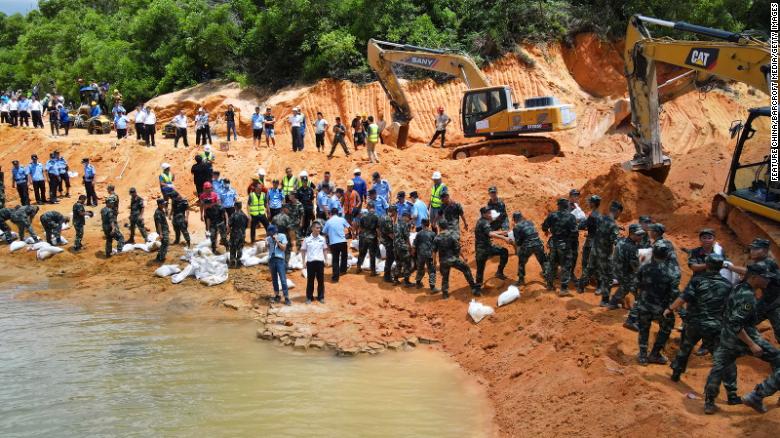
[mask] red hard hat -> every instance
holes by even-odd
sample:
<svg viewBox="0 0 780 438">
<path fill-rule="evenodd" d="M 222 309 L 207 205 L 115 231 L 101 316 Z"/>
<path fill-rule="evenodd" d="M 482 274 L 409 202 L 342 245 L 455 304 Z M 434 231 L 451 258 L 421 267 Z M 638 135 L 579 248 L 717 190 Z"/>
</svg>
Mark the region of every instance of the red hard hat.
<svg viewBox="0 0 780 438">
<path fill-rule="evenodd" d="M 439 107 L 436 109 L 440 112 L 443 112 L 444 110 L 444 108 L 440 106 L 441 107 Z"/>
<path fill-rule="evenodd" d="M 203 185 L 203 189 L 212 189 L 212 184 L 209 182 L 205 182 Z"/>
</svg>

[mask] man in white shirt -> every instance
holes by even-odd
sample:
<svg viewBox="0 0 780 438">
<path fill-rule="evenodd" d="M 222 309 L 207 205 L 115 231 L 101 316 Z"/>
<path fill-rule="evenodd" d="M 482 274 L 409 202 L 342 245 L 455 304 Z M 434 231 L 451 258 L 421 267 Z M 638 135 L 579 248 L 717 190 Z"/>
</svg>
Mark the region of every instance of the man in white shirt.
<svg viewBox="0 0 780 438">
<path fill-rule="evenodd" d="M 429 140 L 428 146 L 430 147 L 437 138 L 437 137 L 441 137 L 441 148 L 445 148 L 445 141 L 446 129 L 449 124 L 451 120 L 444 112 L 444 107 L 438 107 L 437 112 L 435 119 L 436 129 L 435 133 L 430 141 Z"/>
<path fill-rule="evenodd" d="M 196 124 L 196 145 L 199 146 L 202 144 L 204 145 L 213 143 L 210 135 L 209 114 L 204 108 L 200 108 L 195 120 Z"/>
<path fill-rule="evenodd" d="M 293 152 L 302 151 L 303 149 L 303 117 L 300 113 L 300 109 L 296 107 L 292 109 L 293 113 L 290 117 L 289 115 L 288 121 L 291 125 L 292 147 Z"/>
<path fill-rule="evenodd" d="M 316 278 L 317 284 L 317 301 L 324 304 L 324 272 L 325 262 L 328 252 L 328 246 L 325 238 L 321 233 L 321 226 L 319 222 L 314 222 L 311 227 L 311 234 L 304 239 L 301 249 L 302 261 L 306 267 L 307 288 L 306 289 L 306 303 L 310 304 L 313 298 L 314 282 Z"/>
<path fill-rule="evenodd" d="M 18 126 L 19 118 L 18 120 L 19 115 L 18 108 L 18 102 L 16 98 L 12 97 L 9 103 L 9 113 L 11 121 L 11 125 L 15 127 Z"/>
<path fill-rule="evenodd" d="M 136 140 L 146 140 L 145 127 L 145 122 L 146 112 L 144 109 L 143 105 L 137 105 L 136 110 L 134 123 L 136 134 Z"/>
<path fill-rule="evenodd" d="M 35 97 L 33 97 L 30 104 L 30 109 L 32 117 L 33 127 L 36 128 L 43 128 L 44 126 L 42 118 L 42 112 L 43 108 L 41 102 Z"/>
<path fill-rule="evenodd" d="M 329 125 L 327 121 L 323 118 L 323 114 L 321 112 L 317 112 L 317 118 L 315 122 L 315 144 L 318 152 L 323 152 L 325 148 L 325 133 Z"/>
<path fill-rule="evenodd" d="M 179 139 L 183 138 L 184 147 L 188 147 L 187 130 L 188 124 L 188 120 L 185 114 L 184 110 L 180 110 L 179 114 L 173 118 L 172 122 L 176 129 L 176 132 L 174 142 L 174 148 L 176 148 L 178 144 Z"/>
<path fill-rule="evenodd" d="M 144 131 L 144 139 L 147 146 L 156 146 L 155 142 L 156 124 L 156 114 L 152 108 L 146 107 L 145 111 L 143 131 Z"/>
</svg>

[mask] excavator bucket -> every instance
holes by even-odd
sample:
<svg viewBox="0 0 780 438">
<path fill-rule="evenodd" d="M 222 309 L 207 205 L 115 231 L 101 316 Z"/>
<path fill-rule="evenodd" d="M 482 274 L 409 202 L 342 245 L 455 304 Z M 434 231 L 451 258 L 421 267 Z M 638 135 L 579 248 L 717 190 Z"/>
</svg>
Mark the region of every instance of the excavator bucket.
<svg viewBox="0 0 780 438">
<path fill-rule="evenodd" d="M 642 165 L 638 165 L 632 161 L 623 162 L 622 167 L 628 171 L 635 171 L 647 176 L 657 181 L 662 184 L 664 183 L 668 176 L 671 168 L 671 160 L 665 160 L 663 165 L 651 168 Z"/>
</svg>

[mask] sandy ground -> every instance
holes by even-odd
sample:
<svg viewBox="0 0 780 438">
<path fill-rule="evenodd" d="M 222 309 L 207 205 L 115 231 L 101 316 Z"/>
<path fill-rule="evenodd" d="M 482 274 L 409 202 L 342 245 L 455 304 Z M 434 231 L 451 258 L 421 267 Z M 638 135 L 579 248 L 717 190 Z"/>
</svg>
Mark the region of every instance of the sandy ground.
<svg viewBox="0 0 780 438">
<path fill-rule="evenodd" d="M 27 297 L 65 299 L 87 303 L 95 297 L 156 302 L 174 309 L 230 306 L 269 324 L 280 324 L 305 331 L 337 349 L 372 351 L 433 341 L 485 386 L 493 406 L 499 436 L 627 436 L 687 434 L 694 436 L 736 435 L 775 436 L 780 417 L 775 397 L 769 398 L 770 412 L 760 417 L 745 407 L 726 407 L 722 395 L 720 415 L 704 417 L 702 395 L 710 359 L 694 357 L 680 384 L 669 381 L 670 368 L 636 366 L 637 336 L 621 327 L 624 311 L 605 311 L 591 292 L 562 300 L 544 290 L 535 261 L 529 262 L 529 284 L 522 289 L 522 298 L 475 326 L 465 312 L 471 296 L 460 274 L 451 274 L 453 297 L 446 302 L 421 290 L 392 287 L 364 275 L 348 275 L 337 285 L 327 285 L 327 305 L 304 306 L 300 285 L 294 292 L 294 307 L 267 312 L 268 273 L 263 267 L 231 271 L 229 283 L 208 289 L 189 280 L 179 286 L 153 276 L 152 254 L 135 253 L 104 260 L 99 220 L 88 221 L 86 250 L 79 254 L 66 252 L 44 262 L 35 262 L 33 253 L 13 254 L 0 250 L 0 257 L 11 273 L 25 272 L 23 279 L 47 275 L 54 289 L 30 293 Z M 271 105 L 280 120 L 295 106 L 301 106 L 311 121 L 318 109 L 331 121 L 337 114 L 347 121 L 356 113 L 389 114 L 390 108 L 378 84 L 363 86 L 331 80 L 275 93 L 241 89 L 233 84 L 207 84 L 152 100 L 162 122 L 181 107 L 190 112 L 202 104 L 216 115 L 232 102 L 240 111 L 239 131 L 243 138 L 217 154 L 217 168 L 242 191 L 258 167 L 264 167 L 271 176 L 281 176 L 285 167 L 308 170 L 315 181 L 328 169 L 342 186 L 354 167 L 360 166 L 366 176 L 376 170 L 392 183 L 394 191 L 429 190 L 431 171 L 440 170 L 456 201 L 463 203 L 470 226 L 475 223 L 478 209 L 487 199 L 486 187 L 496 184 L 510 211 L 519 210 L 539 224 L 555 201 L 573 187 L 621 201 L 628 207 L 620 223 L 634 222 L 639 214 L 649 214 L 667 226 L 668 235 L 679 249 L 697 246 L 697 229 L 707 226 L 717 229 L 719 241 L 737 262 L 745 261 L 744 244 L 708 214 L 712 197 L 722 187 L 733 148 L 727 129 L 731 121 L 744 116 L 746 108 L 766 103 L 745 88 L 685 96 L 665 105 L 661 116 L 664 144 L 674 164 L 665 186 L 637 174 L 627 174 L 614 166 L 632 156 L 634 150 L 624 131 L 610 132 L 613 101 L 624 92 L 618 48 L 585 36 L 567 50 L 553 45 L 525 48 L 536 63 L 533 69 L 511 55 L 485 70 L 493 82 L 512 85 L 517 96 L 555 95 L 577 107 L 579 127 L 555 136 L 563 147 L 564 157 L 482 156 L 459 161 L 446 159 L 447 152 L 423 146 L 431 132 L 434 108 L 441 105 L 456 120 L 463 84 L 457 81 L 439 86 L 428 80 L 406 85 L 415 115 L 410 131 L 411 147 L 402 151 L 386 145 L 378 149 L 381 164 L 369 165 L 364 150 L 345 159 L 340 151 L 332 161 L 313 149 L 313 132 L 307 133 L 304 153 L 291 153 L 288 126 L 279 121 L 276 147 L 254 149 L 250 143 L 248 117 L 255 105 Z M 116 184 L 121 200 L 120 221 L 125 222 L 128 214 L 127 191 L 133 185 L 147 201 L 146 224 L 152 226 L 153 199 L 159 195 L 157 180 L 160 162 L 172 163 L 178 190 L 195 199 L 189 171 L 196 148 L 173 149 L 172 140 L 158 139 L 158 148 L 146 148 L 129 139 L 118 143 L 108 136 L 90 136 L 74 129 L 70 138 L 49 139 L 48 132 L 0 127 L 0 159 L 8 176 L 12 158 L 27 162 L 32 152 L 42 157 L 59 149 L 80 174 L 79 159 L 90 156 L 98 169 L 97 188 L 102 199 L 107 184 Z M 740 392 L 746 392 L 768 373 L 768 367 L 755 359 L 739 361 Z M 508 284 L 492 277 L 496 262 L 488 264 L 486 295 L 479 301 L 492 305 Z M 196 242 L 203 238 L 203 229 L 194 211 L 189 226 Z M 463 246 L 466 257 L 473 261 L 473 233 L 463 232 Z M 67 213 L 76 198 L 72 196 L 54 208 Z M 667 346 L 667 357 L 676 352 L 678 333 Z M 459 141 L 460 121 L 454 121 L 451 138 Z M 510 258 L 508 276 L 516 275 L 516 258 Z M 17 196 L 7 183 L 9 204 L 14 205 Z M 182 248 L 172 248 L 169 259 L 179 258 Z M 77 178 L 72 194 L 84 192 Z M 296 272 L 291 277 L 302 286 L 304 279 Z M 216 124 L 217 134 L 224 135 L 224 124 Z M 684 268 L 684 282 L 691 274 Z"/>
</svg>

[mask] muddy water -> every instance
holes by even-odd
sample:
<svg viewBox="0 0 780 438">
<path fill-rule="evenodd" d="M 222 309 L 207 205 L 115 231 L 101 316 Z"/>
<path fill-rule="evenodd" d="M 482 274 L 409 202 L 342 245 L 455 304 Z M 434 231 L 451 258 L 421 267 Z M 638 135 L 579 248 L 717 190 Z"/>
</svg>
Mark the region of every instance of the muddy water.
<svg viewBox="0 0 780 438">
<path fill-rule="evenodd" d="M 391 353 L 372 358 L 340 359 L 328 354 L 297 354 L 254 339 L 254 325 L 243 321 L 172 316 L 170 312 L 105 304 L 86 309 L 55 302 L 31 302 L 12 299 L 14 291 L 0 292 L 0 437 L 80 436 L 189 436 L 349 437 L 485 436 L 489 421 L 479 392 L 460 370 L 439 353 L 421 350 L 409 353 Z"/>
</svg>

